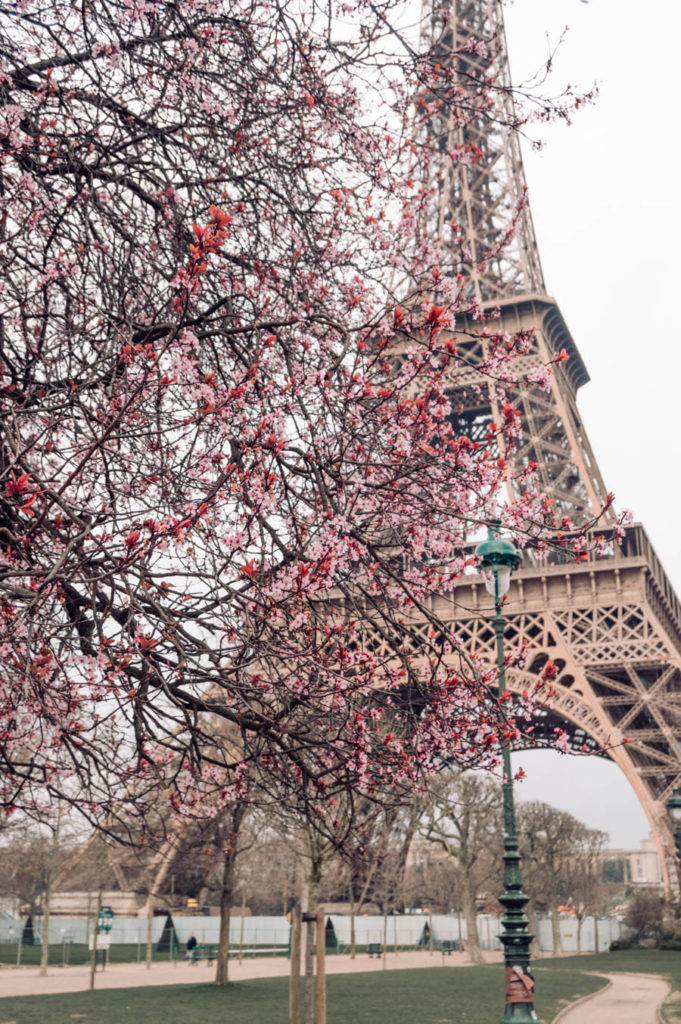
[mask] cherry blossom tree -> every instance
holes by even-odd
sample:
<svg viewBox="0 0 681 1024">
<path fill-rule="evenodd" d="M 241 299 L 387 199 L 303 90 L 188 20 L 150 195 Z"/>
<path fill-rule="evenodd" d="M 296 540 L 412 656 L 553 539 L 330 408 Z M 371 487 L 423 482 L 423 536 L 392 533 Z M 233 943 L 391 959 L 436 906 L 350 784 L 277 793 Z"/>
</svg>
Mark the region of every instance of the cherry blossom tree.
<svg viewBox="0 0 681 1024">
<path fill-rule="evenodd" d="M 2 806 L 38 815 L 46 798 L 68 801 L 94 823 L 129 822 L 131 811 L 157 810 L 162 793 L 186 816 L 246 798 L 256 784 L 337 838 L 339 793 L 373 794 L 413 783 L 444 759 L 470 767 L 493 758 L 500 729 L 514 731 L 489 695 L 490 672 L 471 666 L 450 626 L 432 612 L 432 597 L 449 593 L 471 560 L 467 537 L 494 517 L 537 535 L 552 525 L 550 510 L 521 471 L 516 505 L 505 505 L 516 417 L 510 405 L 481 442 L 456 433 L 450 406 L 463 364 L 452 335 L 458 316 L 478 317 L 488 336 L 485 372 L 493 389 L 514 378 L 513 357 L 530 349 L 528 336 L 499 336 L 466 294 L 463 278 L 442 275 L 437 241 L 421 231 L 434 190 L 422 183 L 440 156 L 428 140 L 427 120 L 442 103 L 456 104 L 462 118 L 488 115 L 493 76 L 464 81 L 399 29 L 404 9 L 396 2 L 329 4 L 260 0 L 86 0 L 0 4 L 3 68 L 0 72 L 0 396 L 0 741 Z M 459 149 L 450 159 L 475 159 Z"/>
</svg>

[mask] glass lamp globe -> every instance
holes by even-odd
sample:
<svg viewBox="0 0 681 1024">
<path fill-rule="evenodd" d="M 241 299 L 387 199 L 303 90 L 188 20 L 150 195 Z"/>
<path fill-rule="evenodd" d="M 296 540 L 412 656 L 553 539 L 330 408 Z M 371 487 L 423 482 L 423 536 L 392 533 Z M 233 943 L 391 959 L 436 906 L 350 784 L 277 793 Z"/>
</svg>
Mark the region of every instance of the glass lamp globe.
<svg viewBox="0 0 681 1024">
<path fill-rule="evenodd" d="M 493 597 L 506 595 L 510 588 L 511 571 L 521 563 L 521 556 L 511 541 L 497 537 L 490 529 L 489 538 L 476 547 L 476 553 L 480 559 L 480 563 L 486 590 Z M 495 577 L 498 586 L 495 591 Z"/>
<path fill-rule="evenodd" d="M 497 594 L 501 597 L 508 593 L 510 588 L 511 572 L 511 567 L 506 565 L 499 565 L 484 572 L 483 576 L 485 588 L 488 594 L 494 598 Z M 495 588 L 495 577 L 497 581 L 497 585 Z"/>
</svg>

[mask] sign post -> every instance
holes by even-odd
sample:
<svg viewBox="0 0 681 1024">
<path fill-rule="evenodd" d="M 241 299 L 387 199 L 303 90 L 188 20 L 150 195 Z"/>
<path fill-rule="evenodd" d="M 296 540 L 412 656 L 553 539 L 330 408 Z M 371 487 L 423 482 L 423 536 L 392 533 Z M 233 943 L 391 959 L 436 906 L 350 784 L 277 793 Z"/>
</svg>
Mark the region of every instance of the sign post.
<svg viewBox="0 0 681 1024">
<path fill-rule="evenodd" d="M 95 950 L 95 969 L 99 950 L 102 950 L 102 971 L 106 968 L 108 950 L 110 949 L 111 941 L 110 934 L 115 914 L 112 908 L 107 905 L 100 905 L 98 919 L 97 938 L 96 943 L 91 943 L 90 948 Z"/>
</svg>

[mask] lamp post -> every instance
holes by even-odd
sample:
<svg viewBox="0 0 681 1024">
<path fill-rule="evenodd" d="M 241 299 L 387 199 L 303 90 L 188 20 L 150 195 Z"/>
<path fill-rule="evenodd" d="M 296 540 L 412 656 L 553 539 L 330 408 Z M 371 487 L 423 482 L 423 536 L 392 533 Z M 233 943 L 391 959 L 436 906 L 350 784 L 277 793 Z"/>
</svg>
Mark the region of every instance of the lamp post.
<svg viewBox="0 0 681 1024">
<path fill-rule="evenodd" d="M 678 858 L 681 859 L 681 796 L 678 790 L 674 790 L 666 805 L 667 810 L 672 828 L 673 829 L 676 848 Z"/>
<path fill-rule="evenodd" d="M 666 804 L 668 815 L 674 836 L 677 858 L 677 881 L 678 879 L 678 870 L 681 859 L 681 796 L 676 788 Z"/>
<path fill-rule="evenodd" d="M 510 750 L 508 740 L 502 737 L 501 746 L 503 769 L 504 854 L 504 891 L 499 899 L 505 911 L 501 921 L 502 929 L 500 940 L 503 946 L 506 978 L 506 1005 L 501 1024 L 529 1024 L 538 1020 L 533 1005 L 534 980 L 530 971 L 530 943 L 532 938 L 524 908 L 528 901 L 527 895 L 523 892 L 515 817 Z M 490 530 L 488 539 L 477 547 L 488 593 L 494 598 L 494 621 L 498 674 L 498 697 L 502 696 L 506 688 L 504 639 L 506 620 L 502 613 L 503 598 L 510 588 L 511 571 L 519 565 L 521 556 L 510 541 L 498 537 L 494 531 Z"/>
</svg>

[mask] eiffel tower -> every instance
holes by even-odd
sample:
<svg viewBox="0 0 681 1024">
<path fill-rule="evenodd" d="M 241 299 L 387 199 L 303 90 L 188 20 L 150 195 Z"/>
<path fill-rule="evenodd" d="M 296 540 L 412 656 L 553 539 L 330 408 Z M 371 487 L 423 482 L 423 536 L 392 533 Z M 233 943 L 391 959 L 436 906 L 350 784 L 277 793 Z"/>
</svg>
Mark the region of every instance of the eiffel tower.
<svg viewBox="0 0 681 1024">
<path fill-rule="evenodd" d="M 495 82 L 495 108 L 461 128 L 452 112 L 443 107 L 427 126 L 441 153 L 436 214 L 425 229 L 435 234 L 452 261 L 448 272 L 462 274 L 469 290 L 485 310 L 500 312 L 490 330 L 510 333 L 535 328 L 535 348 L 530 362 L 545 363 L 564 348 L 570 358 L 556 367 L 549 394 L 519 387 L 510 394 L 523 419 L 518 459 L 536 463 L 541 486 L 560 512 L 578 524 L 587 522 L 602 507 L 607 493 L 576 404 L 577 391 L 590 377 L 556 302 L 547 295 L 530 210 L 523 202 L 526 190 L 510 80 L 501 0 L 452 0 L 444 18 L 441 5 L 424 0 L 422 30 L 426 43 L 437 46 L 439 59 L 473 81 L 479 74 Z M 540 713 L 534 734 L 539 744 L 549 744 L 557 726 L 567 731 L 572 750 L 606 755 L 620 767 L 644 808 L 659 849 L 666 891 L 677 886 L 673 843 L 664 803 L 681 781 L 681 605 L 641 524 L 627 528 L 623 543 L 609 554 L 580 563 L 529 553 L 515 577 L 506 608 L 510 644 L 528 643 L 531 652 L 525 668 L 509 673 L 511 691 L 528 690 L 549 657 L 558 668 L 553 705 Z M 443 601 L 437 612 L 453 621 L 468 648 L 493 663 L 495 638 L 490 623 L 490 603 L 479 576 L 464 577 L 454 593 L 454 611 Z M 496 409 L 463 399 L 457 429 L 482 437 Z M 478 323 L 463 324 L 457 343 L 473 365 L 483 354 L 487 338 Z M 465 145 L 475 147 L 480 159 L 469 164 L 447 156 Z M 498 248 L 514 221 L 518 227 L 511 243 Z M 467 44 L 472 38 L 485 44 L 486 52 Z M 614 524 L 606 519 L 598 532 L 607 534 Z"/>
</svg>

